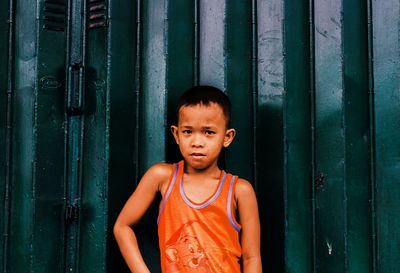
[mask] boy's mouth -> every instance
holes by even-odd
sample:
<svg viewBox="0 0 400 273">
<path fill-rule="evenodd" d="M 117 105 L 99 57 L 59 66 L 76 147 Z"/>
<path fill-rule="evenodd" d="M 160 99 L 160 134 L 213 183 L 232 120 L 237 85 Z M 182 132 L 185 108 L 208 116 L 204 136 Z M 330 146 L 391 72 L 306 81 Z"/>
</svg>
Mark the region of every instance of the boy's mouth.
<svg viewBox="0 0 400 273">
<path fill-rule="evenodd" d="M 205 156 L 205 154 L 199 153 L 191 153 L 190 155 L 195 158 L 200 158 Z"/>
</svg>

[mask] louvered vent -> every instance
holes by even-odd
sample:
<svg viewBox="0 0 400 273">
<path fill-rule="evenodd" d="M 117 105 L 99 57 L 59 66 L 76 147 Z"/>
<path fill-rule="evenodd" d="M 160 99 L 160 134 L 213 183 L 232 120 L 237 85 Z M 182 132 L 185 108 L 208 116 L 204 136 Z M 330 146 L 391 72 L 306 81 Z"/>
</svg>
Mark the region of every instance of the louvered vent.
<svg viewBox="0 0 400 273">
<path fill-rule="evenodd" d="M 102 27 L 106 26 L 106 4 L 105 0 L 89 0 L 89 16 L 88 21 L 89 19 L 89 24 L 88 24 L 90 29 Z"/>
<path fill-rule="evenodd" d="M 44 3 L 44 28 L 47 29 L 57 31 L 64 31 L 66 27 L 66 11 L 67 5 L 66 0 L 46 0 Z"/>
</svg>

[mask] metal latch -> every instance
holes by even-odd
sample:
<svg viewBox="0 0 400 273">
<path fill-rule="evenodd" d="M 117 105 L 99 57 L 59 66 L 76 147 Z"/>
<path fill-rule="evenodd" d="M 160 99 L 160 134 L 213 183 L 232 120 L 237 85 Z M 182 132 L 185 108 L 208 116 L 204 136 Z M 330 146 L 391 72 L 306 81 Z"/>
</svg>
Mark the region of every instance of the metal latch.
<svg viewBox="0 0 400 273">
<path fill-rule="evenodd" d="M 84 69 L 80 63 L 76 63 L 69 67 L 68 72 L 67 105 L 67 110 L 69 114 L 74 115 L 79 115 L 83 114 L 84 102 Z"/>
</svg>

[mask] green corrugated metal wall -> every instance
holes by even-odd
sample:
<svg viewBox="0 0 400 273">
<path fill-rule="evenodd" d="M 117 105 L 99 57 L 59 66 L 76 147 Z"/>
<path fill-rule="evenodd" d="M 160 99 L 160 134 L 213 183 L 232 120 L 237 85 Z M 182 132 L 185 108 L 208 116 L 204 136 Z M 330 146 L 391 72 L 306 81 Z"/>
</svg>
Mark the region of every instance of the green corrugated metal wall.
<svg viewBox="0 0 400 273">
<path fill-rule="evenodd" d="M 398 273 L 400 265 L 400 142 L 398 137 L 400 130 L 400 1 L 324 0 L 295 1 L 281 0 L 225 1 L 207 0 L 149 0 L 145 1 L 75 0 L 9 0 L 0 2 L 0 218 L 1 245 L 0 270 L 5 273 L 38 272 L 127 272 L 111 233 L 113 222 L 143 172 L 154 162 L 179 160 L 179 156 L 168 129 L 173 119 L 177 97 L 192 84 L 211 84 L 226 90 L 233 102 L 233 126 L 239 131 L 236 140 L 225 156 L 227 169 L 253 181 L 258 196 L 262 229 L 262 252 L 264 272 L 311 273 Z M 152 272 L 159 272 L 155 217 L 158 208 L 155 204 L 140 226 L 140 242 Z"/>
</svg>

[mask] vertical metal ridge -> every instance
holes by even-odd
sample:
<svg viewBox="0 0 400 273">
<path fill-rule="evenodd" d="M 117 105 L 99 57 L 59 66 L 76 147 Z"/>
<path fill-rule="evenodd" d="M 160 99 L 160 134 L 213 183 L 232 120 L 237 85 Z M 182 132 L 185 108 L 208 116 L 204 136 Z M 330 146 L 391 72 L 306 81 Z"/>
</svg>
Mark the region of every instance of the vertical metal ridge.
<svg viewBox="0 0 400 273">
<path fill-rule="evenodd" d="M 315 36 L 314 13 L 314 0 L 309 0 L 309 8 L 310 42 L 310 97 L 311 137 L 311 175 L 312 179 L 311 183 L 312 187 L 311 192 L 312 198 L 311 202 L 312 212 L 312 237 L 313 239 L 312 244 L 313 262 L 312 260 L 313 273 L 317 273 L 317 264 L 316 241 L 316 185 L 315 181 L 316 173 L 316 148 L 315 144 L 316 138 L 315 125 L 316 127 L 315 91 Z"/>
<path fill-rule="evenodd" d="M 228 31 L 227 15 L 227 11 L 228 7 L 227 6 L 230 0 L 225 0 L 224 2 L 223 9 L 224 7 L 223 16 L 223 27 L 224 31 L 223 32 L 223 88 L 222 90 L 226 93 L 228 93 L 227 86 L 228 88 L 227 78 L 227 74 L 228 60 L 230 57 L 229 51 L 227 50 L 228 44 L 228 39 L 227 35 Z M 225 161 L 226 163 L 226 158 Z"/>
<path fill-rule="evenodd" d="M 104 232 L 103 243 L 103 264 L 104 268 L 107 268 L 107 239 L 109 232 L 109 227 L 108 223 L 110 211 L 108 201 L 109 197 L 109 191 L 110 155 L 110 137 L 111 101 L 111 92 L 110 94 L 111 86 L 111 48 L 112 50 L 111 36 L 112 22 L 110 14 L 111 14 L 111 0 L 106 0 L 105 2 L 107 6 L 107 14 L 106 21 L 108 22 L 107 27 L 107 32 L 106 36 L 107 42 L 106 75 L 106 108 L 105 115 L 106 113 L 105 122 L 105 141 L 104 145 L 105 153 L 105 159 L 104 174 L 105 180 L 103 185 L 104 207 L 103 216 L 104 214 L 103 221 Z"/>
<path fill-rule="evenodd" d="M 164 2 L 164 21 L 163 28 L 164 26 L 163 33 L 163 48 L 164 46 L 163 54 L 165 69 L 164 74 L 165 72 L 164 81 L 164 103 L 163 107 L 164 107 L 166 113 L 168 112 L 168 103 L 169 83 L 168 70 L 169 72 L 168 53 L 169 47 L 168 43 L 169 37 L 168 33 L 169 29 L 169 17 L 168 13 L 169 7 L 169 0 L 163 0 Z M 163 131 L 165 135 L 166 135 L 167 131 L 168 123 L 168 119 L 167 114 L 164 114 L 163 117 Z M 167 150 L 166 147 L 163 151 L 163 159 L 165 162 L 167 154 Z M 164 141 L 166 141 L 166 136 L 165 137 Z"/>
<path fill-rule="evenodd" d="M 257 79 L 258 75 L 257 62 L 258 57 L 257 48 L 258 35 L 257 24 L 257 0 L 252 0 L 251 5 L 252 34 L 251 45 L 252 79 L 252 87 L 251 85 L 252 91 L 252 98 L 253 116 L 252 120 L 253 130 L 253 173 L 254 185 L 257 193 L 258 191 L 258 186 L 257 163 L 257 124 L 258 118 L 257 120 L 258 98 L 258 83 Z"/>
<path fill-rule="evenodd" d="M 84 144 L 84 139 L 85 119 L 85 115 L 82 115 L 80 122 L 80 140 L 79 149 L 78 170 L 79 177 L 78 178 L 78 199 L 79 203 L 78 208 L 79 215 L 78 220 L 78 228 L 76 236 L 78 238 L 76 239 L 78 243 L 76 249 L 77 256 L 76 257 L 76 269 L 77 267 L 76 273 L 78 273 L 81 271 L 80 268 L 81 246 L 80 242 L 81 240 L 81 236 L 82 218 L 80 217 L 82 209 L 82 205 L 84 202 L 82 198 L 83 186 L 83 166 Z M 84 14 L 86 14 L 86 1 L 84 1 Z M 84 22 L 84 32 L 86 32 L 86 25 Z M 84 48 L 86 47 L 86 43 L 83 43 Z"/>
<path fill-rule="evenodd" d="M 31 251 L 30 256 L 30 269 L 28 270 L 34 271 L 35 247 L 35 232 L 34 228 L 36 225 L 36 197 L 37 171 L 38 163 L 37 165 L 38 143 L 38 134 L 37 130 L 38 124 L 38 82 L 37 78 L 38 74 L 38 59 L 39 47 L 37 46 L 35 48 L 35 60 L 34 64 L 35 74 L 35 79 L 33 89 L 33 96 L 34 100 L 33 105 L 33 112 L 32 143 L 32 174 L 31 195 L 31 199 L 32 213 L 31 218 L 32 228 L 30 236 L 30 247 Z M 35 19 L 35 45 L 39 44 L 40 26 L 40 21 Z M 36 18 L 38 18 L 39 10 L 39 2 L 41 1 L 36 0 Z"/>
<path fill-rule="evenodd" d="M 82 65 L 84 68 L 86 63 L 86 59 L 87 35 L 87 28 L 88 30 L 87 21 L 88 19 L 86 15 L 88 14 L 88 2 L 90 5 L 89 1 L 82 1 L 83 5 L 83 14 L 86 16 L 82 16 L 82 29 L 81 27 L 82 34 L 81 32 L 82 38 L 81 52 L 82 56 Z"/>
<path fill-rule="evenodd" d="M 135 183 L 139 183 L 139 172 L 140 168 L 139 165 L 140 155 L 139 148 L 140 126 L 140 112 L 141 114 L 140 105 L 140 99 L 141 91 L 140 93 L 141 85 L 141 45 L 142 29 L 141 31 L 142 24 L 141 15 L 142 17 L 141 2 L 143 0 L 137 0 L 137 8 L 136 21 L 137 25 L 136 30 L 136 57 L 134 86 L 136 95 L 136 107 L 135 114 L 136 118 L 135 123 L 135 133 L 134 131 L 135 139 L 134 147 L 135 151 L 134 155 L 135 165 Z"/>
<path fill-rule="evenodd" d="M 372 0 L 367 0 L 367 8 L 368 46 L 368 57 L 369 97 L 369 124 L 370 128 L 369 132 L 370 142 L 370 180 L 371 202 L 370 206 L 371 212 L 372 254 L 372 272 L 375 273 L 377 272 L 377 261 L 378 257 L 377 255 L 378 247 L 376 231 L 377 230 L 376 211 L 376 169 L 375 161 L 376 163 L 375 150 L 375 110 L 374 81 L 374 72 L 373 67 L 374 63 L 373 44 L 373 35 L 372 4 Z"/>
<path fill-rule="evenodd" d="M 194 0 L 194 21 L 193 26 L 194 40 L 194 44 L 193 65 L 193 85 L 198 85 L 199 83 L 199 51 L 200 41 L 199 37 L 200 33 L 200 24 L 199 19 L 200 21 L 199 12 L 199 0 Z"/>
<path fill-rule="evenodd" d="M 68 99 L 67 85 L 68 73 L 69 75 L 68 66 L 69 62 L 71 53 L 70 45 L 71 33 L 71 4 L 73 0 L 68 0 L 67 3 L 66 13 L 67 11 L 66 20 L 66 25 L 65 62 L 66 65 L 65 70 L 64 78 L 66 79 L 66 83 L 64 89 L 65 94 L 64 97 L 64 107 L 66 107 Z M 63 170 L 64 168 L 63 200 L 63 209 L 66 210 L 68 205 L 68 200 L 67 196 L 68 192 L 68 168 L 69 164 L 68 160 L 68 156 L 65 156 Z M 67 225 L 65 223 L 62 227 L 62 235 L 64 242 L 64 246 L 61 251 L 62 258 L 61 259 L 61 268 L 66 268 L 67 264 L 67 255 L 68 251 L 66 243 L 67 243 L 68 229 Z M 64 114 L 64 155 L 69 155 L 68 146 L 68 118 L 67 111 L 65 111 Z"/>
<path fill-rule="evenodd" d="M 344 250 L 344 272 L 347 273 L 349 269 L 348 252 L 348 214 L 347 207 L 348 209 L 347 192 L 347 159 L 348 155 L 347 150 L 347 136 L 346 103 L 347 95 L 345 83 L 345 62 L 344 55 L 345 57 L 344 34 L 344 7 L 343 0 L 341 0 L 340 15 L 340 33 L 341 41 L 340 46 L 341 60 L 341 77 L 342 99 L 342 118 L 341 122 L 342 124 L 344 141 L 343 146 L 343 157 L 344 161 L 343 166 L 343 219 L 344 221 L 343 226 L 344 232 L 343 236 Z"/>
<path fill-rule="evenodd" d="M 10 225 L 10 220 L 11 208 L 10 204 L 11 194 L 11 179 L 12 145 L 11 141 L 12 131 L 12 123 L 13 85 L 13 57 L 14 31 L 13 33 L 14 25 L 14 0 L 9 0 L 8 37 L 8 45 L 7 68 L 7 98 L 6 121 L 6 133 L 5 138 L 6 150 L 5 183 L 4 210 L 4 225 L 3 230 L 4 234 L 2 234 L 4 240 L 2 246 L 3 266 L 3 272 L 6 273 L 8 272 L 8 249 Z"/>
<path fill-rule="evenodd" d="M 282 81 L 283 85 L 282 100 L 282 132 L 283 138 L 282 142 L 283 152 L 283 164 L 282 168 L 283 174 L 283 188 L 282 192 L 283 204 L 283 218 L 285 222 L 283 229 L 284 238 L 283 239 L 283 246 L 284 264 L 288 260 L 287 251 L 287 243 L 286 243 L 288 231 L 288 220 L 287 216 L 288 206 L 288 153 L 287 116 L 287 106 L 288 102 L 287 89 L 287 71 L 286 42 L 286 22 L 285 24 L 286 16 L 286 1 L 282 1 L 282 11 L 281 9 L 282 17 L 282 49 L 283 65 L 282 72 L 283 70 Z"/>
<path fill-rule="evenodd" d="M 66 215 L 65 232 L 64 269 L 66 273 L 78 273 L 80 270 L 80 236 L 81 218 L 78 214 L 82 203 L 83 159 L 84 140 L 85 116 L 80 113 L 69 113 L 67 110 L 66 119 L 66 151 L 67 157 L 66 162 L 65 207 Z M 70 0 L 68 4 L 67 49 L 67 64 L 69 68 L 78 70 L 79 78 L 79 83 L 83 85 L 84 80 L 81 76 L 81 69 L 83 77 L 85 67 L 87 38 L 86 35 L 86 23 L 87 5 L 87 1 Z M 67 103 L 70 88 L 76 88 L 76 86 L 70 86 L 70 69 L 66 69 L 67 71 L 66 76 L 68 84 L 66 85 Z M 82 90 L 82 97 L 84 97 L 84 90 Z M 73 214 L 69 215 L 70 211 Z"/>
</svg>

